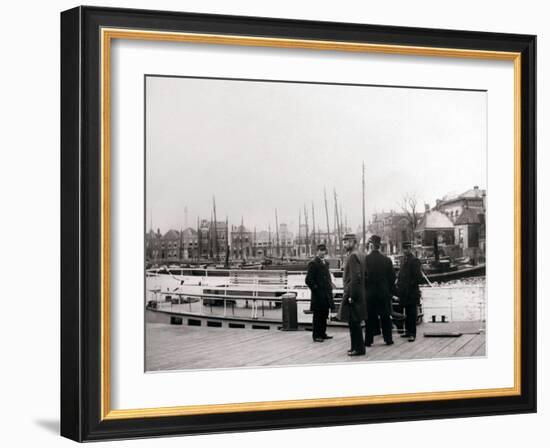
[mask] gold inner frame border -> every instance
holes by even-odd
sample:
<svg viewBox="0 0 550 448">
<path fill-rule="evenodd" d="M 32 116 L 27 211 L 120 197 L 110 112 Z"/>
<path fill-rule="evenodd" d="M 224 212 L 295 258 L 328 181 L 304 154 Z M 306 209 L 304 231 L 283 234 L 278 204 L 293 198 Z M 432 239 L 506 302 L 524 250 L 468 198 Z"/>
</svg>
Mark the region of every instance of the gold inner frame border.
<svg viewBox="0 0 550 448">
<path fill-rule="evenodd" d="M 155 31 L 133 29 L 101 28 L 101 50 L 100 60 L 101 66 L 101 242 L 101 334 L 100 343 L 101 365 L 100 379 L 101 391 L 101 420 L 162 417 L 238 412 L 245 412 L 375 404 L 418 402 L 441 400 L 513 396 L 521 395 L 521 247 L 520 243 L 521 227 L 521 53 L 463 49 L 379 44 L 299 39 L 267 38 L 262 37 Z M 111 151 L 110 140 L 110 52 L 112 39 L 119 39 L 265 47 L 392 54 L 422 56 L 501 60 L 513 61 L 514 65 L 514 260 L 514 386 L 507 388 L 431 392 L 273 401 L 126 409 L 111 409 L 110 328 L 110 158 Z"/>
</svg>

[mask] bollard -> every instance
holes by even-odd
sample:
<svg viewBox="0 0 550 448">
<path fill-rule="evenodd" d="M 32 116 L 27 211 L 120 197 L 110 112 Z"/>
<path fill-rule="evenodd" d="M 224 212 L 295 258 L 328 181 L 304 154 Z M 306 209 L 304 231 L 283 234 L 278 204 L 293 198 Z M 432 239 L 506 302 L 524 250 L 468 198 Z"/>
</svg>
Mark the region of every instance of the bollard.
<svg viewBox="0 0 550 448">
<path fill-rule="evenodd" d="M 441 317 L 441 322 L 444 323 L 446 322 L 446 317 L 447 316 L 443 315 Z"/>
<path fill-rule="evenodd" d="M 286 293 L 281 296 L 282 300 L 282 331 L 295 331 L 298 329 L 297 310 L 296 293 Z"/>
<path fill-rule="evenodd" d="M 432 323 L 436 323 L 436 315 L 432 315 L 431 317 Z"/>
</svg>

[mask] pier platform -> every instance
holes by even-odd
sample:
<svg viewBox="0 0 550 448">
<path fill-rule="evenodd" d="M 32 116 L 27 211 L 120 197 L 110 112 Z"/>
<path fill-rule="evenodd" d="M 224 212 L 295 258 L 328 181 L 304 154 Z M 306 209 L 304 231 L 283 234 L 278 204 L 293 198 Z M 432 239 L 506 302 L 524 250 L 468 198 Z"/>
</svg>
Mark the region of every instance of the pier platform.
<svg viewBox="0 0 550 448">
<path fill-rule="evenodd" d="M 410 343 L 394 331 L 394 345 L 389 346 L 385 345 L 381 336 L 376 336 L 373 345 L 367 348 L 367 356 L 349 357 L 346 352 L 349 348 L 350 340 L 347 328 L 330 328 L 328 332 L 335 338 L 319 343 L 313 343 L 310 331 L 305 330 L 293 331 L 200 327 L 147 322 L 146 327 L 146 345 L 145 362 L 147 371 L 159 371 L 273 366 L 314 365 L 333 363 L 391 361 L 418 359 L 451 358 L 486 356 L 486 335 L 482 321 L 465 322 L 437 323 L 424 323 L 417 328 L 417 341 Z M 424 334 L 434 332 L 462 332 L 460 337 L 425 337 Z"/>
</svg>

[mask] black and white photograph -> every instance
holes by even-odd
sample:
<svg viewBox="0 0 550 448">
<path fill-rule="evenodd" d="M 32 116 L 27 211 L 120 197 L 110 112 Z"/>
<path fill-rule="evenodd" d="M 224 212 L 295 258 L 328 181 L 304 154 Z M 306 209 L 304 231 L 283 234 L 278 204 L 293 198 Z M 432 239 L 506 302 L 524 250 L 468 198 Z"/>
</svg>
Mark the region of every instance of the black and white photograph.
<svg viewBox="0 0 550 448">
<path fill-rule="evenodd" d="M 144 79 L 145 150 L 144 279 L 145 371 L 150 372 L 384 362 L 415 360 L 480 358 L 487 356 L 486 225 L 488 219 L 487 160 L 487 91 L 455 88 L 327 83 L 281 80 L 195 77 L 147 74 Z"/>
<path fill-rule="evenodd" d="M 275 448 L 404 445 L 408 448 L 543 447 L 550 421 L 549 360 L 550 334 L 542 309 L 550 292 L 549 233 L 550 152 L 545 124 L 549 122 L 550 23 L 544 2 L 462 1 L 447 7 L 434 0 L 379 2 L 338 1 L 111 0 L 31 2 L 3 4 L 2 134 L 3 290 L 2 446 L 68 447 L 91 441 L 95 447 Z"/>
</svg>

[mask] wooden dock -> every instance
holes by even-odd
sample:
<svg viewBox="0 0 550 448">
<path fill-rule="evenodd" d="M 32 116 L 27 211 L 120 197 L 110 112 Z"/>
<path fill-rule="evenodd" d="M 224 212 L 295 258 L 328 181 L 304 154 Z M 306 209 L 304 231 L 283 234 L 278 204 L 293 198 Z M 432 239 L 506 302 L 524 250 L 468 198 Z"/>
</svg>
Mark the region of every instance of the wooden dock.
<svg viewBox="0 0 550 448">
<path fill-rule="evenodd" d="M 390 346 L 385 345 L 381 336 L 376 336 L 373 346 L 367 348 L 367 356 L 349 357 L 346 353 L 349 347 L 349 332 L 344 328 L 330 328 L 329 332 L 334 338 L 321 343 L 313 343 L 310 331 L 305 330 L 286 332 L 278 330 L 263 330 L 199 327 L 147 322 L 146 327 L 146 371 L 153 371 L 251 367 L 269 366 L 314 365 L 333 363 L 360 362 L 486 356 L 485 331 L 478 332 L 485 325 L 480 322 L 426 323 L 419 326 L 416 341 L 411 343 L 401 337 L 394 331 L 394 345 Z M 423 337 L 424 332 L 456 332 L 465 333 L 458 337 Z"/>
</svg>

